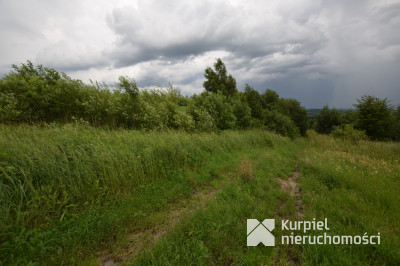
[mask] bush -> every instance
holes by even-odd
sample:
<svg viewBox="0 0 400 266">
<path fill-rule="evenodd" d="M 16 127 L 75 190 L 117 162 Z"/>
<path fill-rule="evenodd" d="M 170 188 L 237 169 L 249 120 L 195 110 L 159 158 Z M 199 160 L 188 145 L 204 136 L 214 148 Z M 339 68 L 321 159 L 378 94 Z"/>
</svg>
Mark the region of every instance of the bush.
<svg viewBox="0 0 400 266">
<path fill-rule="evenodd" d="M 226 76 L 226 68 L 220 59 L 215 66 L 217 72 L 211 69 L 206 69 L 206 76 L 209 80 L 205 84 L 206 92 L 188 97 L 181 95 L 179 91 L 171 86 L 167 89 L 163 88 L 140 90 L 134 79 L 126 76 L 120 76 L 113 89 L 104 84 L 93 82 L 86 84 L 79 80 L 72 79 L 65 74 L 52 69 L 46 68 L 40 65 L 36 67 L 29 61 L 19 66 L 14 65 L 12 72 L 0 79 L 0 123 L 7 124 L 41 124 L 56 123 L 65 124 L 83 121 L 92 126 L 113 129 L 119 128 L 130 129 L 158 130 L 175 129 L 199 132 L 253 127 L 258 128 L 267 128 L 279 134 L 292 137 L 300 134 L 305 135 L 308 123 L 305 109 L 296 100 L 280 98 L 276 92 L 268 90 L 262 95 L 256 90 L 247 85 L 244 92 L 237 92 L 235 80 L 230 75 Z"/>
<path fill-rule="evenodd" d="M 360 140 L 366 140 L 367 138 L 365 131 L 355 129 L 353 125 L 351 124 L 345 124 L 347 125 L 335 126 L 333 129 L 331 134 L 336 138 L 342 139 L 343 140 L 347 140 L 352 142 L 356 142 Z"/>
<path fill-rule="evenodd" d="M 173 117 L 174 121 L 174 124 L 177 129 L 179 129 L 187 131 L 193 131 L 195 127 L 195 123 L 192 116 L 186 112 L 186 108 L 182 108 L 181 106 L 176 112 Z"/>
<path fill-rule="evenodd" d="M 296 127 L 295 123 L 288 117 L 278 112 L 274 111 L 267 111 L 266 114 L 266 118 L 265 125 L 267 129 L 271 131 L 284 136 L 292 137 L 300 136 L 300 132 L 298 127 Z"/>
<path fill-rule="evenodd" d="M 196 131 L 205 132 L 210 132 L 215 130 L 216 128 L 215 122 L 212 116 L 205 110 L 192 104 L 188 107 L 190 113 L 193 118 L 195 123 L 195 127 Z"/>
<path fill-rule="evenodd" d="M 293 99 L 280 98 L 278 102 L 278 106 L 277 110 L 282 114 L 288 117 L 293 121 L 299 132 L 302 136 L 305 136 L 308 128 L 308 121 L 306 109 L 300 105 L 300 104 L 297 100 Z"/>
<path fill-rule="evenodd" d="M 234 113 L 237 119 L 237 126 L 240 128 L 246 128 L 250 126 L 250 123 L 252 119 L 251 113 L 251 109 L 247 103 L 245 99 L 242 99 L 238 97 L 232 100 L 232 104 Z"/>
<path fill-rule="evenodd" d="M 203 93 L 198 97 L 195 98 L 196 104 L 199 108 L 204 108 L 211 116 L 215 122 L 217 128 L 222 130 L 235 128 L 237 118 L 234 114 L 234 110 L 227 97 L 220 92 L 216 93 Z"/>
</svg>

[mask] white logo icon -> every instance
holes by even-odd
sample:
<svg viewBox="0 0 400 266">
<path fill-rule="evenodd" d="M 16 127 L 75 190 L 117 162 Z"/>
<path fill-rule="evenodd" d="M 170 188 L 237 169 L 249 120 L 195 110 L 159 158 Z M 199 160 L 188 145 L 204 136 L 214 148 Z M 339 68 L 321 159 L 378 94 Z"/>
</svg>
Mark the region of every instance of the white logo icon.
<svg viewBox="0 0 400 266">
<path fill-rule="evenodd" d="M 257 246 L 260 242 L 264 244 L 266 246 L 275 246 L 275 238 L 272 234 L 271 232 L 275 227 L 275 220 L 273 219 L 266 219 L 261 223 L 256 219 L 247 219 L 247 246 Z"/>
</svg>

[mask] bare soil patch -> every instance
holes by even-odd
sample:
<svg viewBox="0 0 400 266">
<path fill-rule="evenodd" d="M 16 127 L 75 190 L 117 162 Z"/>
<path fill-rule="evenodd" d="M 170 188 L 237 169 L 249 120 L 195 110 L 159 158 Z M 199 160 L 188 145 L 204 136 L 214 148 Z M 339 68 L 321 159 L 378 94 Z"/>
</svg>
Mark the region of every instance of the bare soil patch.
<svg viewBox="0 0 400 266">
<path fill-rule="evenodd" d="M 282 190 L 288 193 L 293 197 L 295 197 L 296 201 L 296 217 L 301 220 L 304 216 L 303 212 L 304 206 L 302 202 L 302 195 L 299 183 L 299 179 L 300 173 L 298 166 L 295 167 L 297 168 L 293 171 L 292 175 L 285 179 L 278 177 L 277 180 L 280 184 Z M 298 257 L 294 255 L 293 246 L 280 246 L 279 250 L 278 250 L 275 262 L 276 265 L 301 265 L 300 261 Z M 284 209 L 286 202 L 283 200 L 279 199 L 279 210 Z M 285 219 L 290 218 L 279 215 L 280 219 Z"/>
<path fill-rule="evenodd" d="M 281 185 L 281 189 L 286 192 L 290 194 L 291 196 L 296 198 L 296 216 L 299 218 L 303 218 L 304 216 L 303 212 L 304 206 L 302 202 L 302 196 L 300 188 L 299 181 L 300 172 L 298 168 L 298 167 L 295 168 L 297 169 L 293 171 L 292 175 L 285 179 L 278 177 L 277 180 Z"/>
</svg>

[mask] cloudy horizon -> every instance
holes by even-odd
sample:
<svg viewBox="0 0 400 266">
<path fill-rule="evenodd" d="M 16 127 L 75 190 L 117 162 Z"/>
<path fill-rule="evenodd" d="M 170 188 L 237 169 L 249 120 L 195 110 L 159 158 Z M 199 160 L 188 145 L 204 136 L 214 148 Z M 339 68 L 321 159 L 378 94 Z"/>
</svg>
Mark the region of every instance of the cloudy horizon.
<svg viewBox="0 0 400 266">
<path fill-rule="evenodd" d="M 247 84 L 262 92 L 267 88 L 275 90 L 281 97 L 298 99 L 305 108 L 320 108 L 325 105 L 338 108 L 351 108 L 361 96 L 367 94 L 389 99 L 394 106 L 400 104 L 400 33 L 400 1 L 381 0 L 377 1 L 321 1 L 309 0 L 285 1 L 229 0 L 211 1 L 177 0 L 165 1 L 145 0 L 93 1 L 0 0 L 0 77 L 10 72 L 12 64 L 20 64 L 29 61 L 64 72 L 73 78 L 87 82 L 91 80 L 113 84 L 121 74 L 135 78 L 139 87 L 164 87 L 171 83 L 185 95 L 203 92 L 204 69 L 214 64 L 217 58 L 221 58 L 236 81 L 241 92 Z"/>
</svg>

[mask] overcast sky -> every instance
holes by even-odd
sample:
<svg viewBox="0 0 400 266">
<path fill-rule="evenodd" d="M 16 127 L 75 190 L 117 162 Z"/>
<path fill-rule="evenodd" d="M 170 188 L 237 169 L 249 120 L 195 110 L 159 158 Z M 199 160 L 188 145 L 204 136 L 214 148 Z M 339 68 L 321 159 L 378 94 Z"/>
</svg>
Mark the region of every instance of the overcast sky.
<svg viewBox="0 0 400 266">
<path fill-rule="evenodd" d="M 113 84 L 121 74 L 136 78 L 139 87 L 168 86 L 169 81 L 187 95 L 203 92 L 204 69 L 214 64 L 217 58 L 221 58 L 237 81 L 238 89 L 242 91 L 247 83 L 262 93 L 267 88 L 275 90 L 283 97 L 297 98 L 306 108 L 318 108 L 327 104 L 332 107 L 343 108 L 351 107 L 361 95 L 368 94 L 383 98 L 387 97 L 395 105 L 400 104 L 400 1 L 382 0 L 336 0 L 332 1 L 302 0 L 285 1 L 281 0 L 219 0 L 162 0 L 113 1 L 99 0 L 0 0 L 0 76 L 9 73 L 12 64 L 21 64 L 28 60 L 66 73 L 72 77 L 86 82 L 90 79 Z"/>
</svg>

